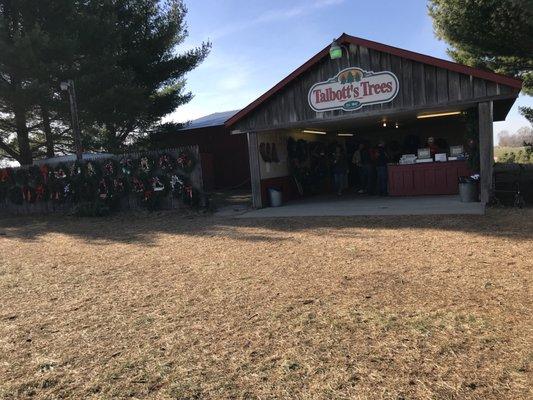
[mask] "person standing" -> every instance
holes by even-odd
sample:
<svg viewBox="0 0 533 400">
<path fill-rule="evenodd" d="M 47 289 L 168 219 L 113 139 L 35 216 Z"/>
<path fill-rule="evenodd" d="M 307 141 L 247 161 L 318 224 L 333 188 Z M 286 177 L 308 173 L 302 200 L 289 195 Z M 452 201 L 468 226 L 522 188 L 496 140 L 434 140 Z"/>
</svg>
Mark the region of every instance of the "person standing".
<svg viewBox="0 0 533 400">
<path fill-rule="evenodd" d="M 346 156 L 343 147 L 339 145 L 336 145 L 333 163 L 333 173 L 335 189 L 337 193 L 341 197 L 347 177 L 347 172 L 348 166 L 346 160 Z"/>
<path fill-rule="evenodd" d="M 432 157 L 436 156 L 434 155 L 440 152 L 440 150 L 435 141 L 434 137 L 429 137 L 427 140 L 427 145 L 430 150 L 430 153 L 431 157 Z"/>
<path fill-rule="evenodd" d="M 358 193 L 361 194 L 367 193 L 369 189 L 369 176 L 371 168 L 371 161 L 369 152 L 364 143 L 360 143 L 357 150 L 355 151 L 352 159 L 352 163 L 355 167 L 358 175 L 358 189 L 359 187 Z"/>
<path fill-rule="evenodd" d="M 388 193 L 388 172 L 387 165 L 389 161 L 389 157 L 386 151 L 384 142 L 380 141 L 378 145 L 377 152 L 376 163 L 377 171 L 378 191 L 380 196 L 386 196 Z"/>
</svg>

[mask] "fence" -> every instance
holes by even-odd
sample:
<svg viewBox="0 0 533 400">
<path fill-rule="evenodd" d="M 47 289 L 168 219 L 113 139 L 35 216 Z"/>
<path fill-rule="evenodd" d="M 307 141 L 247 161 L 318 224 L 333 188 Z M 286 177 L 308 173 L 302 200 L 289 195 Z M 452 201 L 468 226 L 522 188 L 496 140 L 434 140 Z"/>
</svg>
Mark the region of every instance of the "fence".
<svg viewBox="0 0 533 400">
<path fill-rule="evenodd" d="M 197 145 L 169 149 L 112 155 L 93 154 L 85 155 L 81 164 L 72 159 L 61 158 L 36 161 L 32 167 L 5 169 L 0 169 L 0 215 L 13 215 L 59 213 L 71 212 L 74 206 L 81 202 L 79 196 L 74 196 L 69 191 L 74 184 L 76 177 L 91 174 L 93 184 L 90 188 L 97 192 L 88 193 L 89 197 L 109 203 L 113 200 L 113 207 L 122 210 L 133 210 L 147 207 L 147 196 L 158 196 L 158 209 L 176 209 L 184 205 L 185 193 L 192 201 L 193 195 L 200 196 L 203 192 L 203 186 L 200 153 Z M 11 190 L 16 194 L 17 202 L 13 202 L 9 195 Z M 101 187 L 112 188 L 104 192 Z"/>
<path fill-rule="evenodd" d="M 517 188 L 517 184 L 519 185 L 521 193 L 527 205 L 531 206 L 533 203 L 533 164 L 499 163 L 495 163 L 494 170 L 495 186 L 496 194 L 502 203 L 508 205 L 512 205 L 514 200 L 514 194 Z"/>
</svg>

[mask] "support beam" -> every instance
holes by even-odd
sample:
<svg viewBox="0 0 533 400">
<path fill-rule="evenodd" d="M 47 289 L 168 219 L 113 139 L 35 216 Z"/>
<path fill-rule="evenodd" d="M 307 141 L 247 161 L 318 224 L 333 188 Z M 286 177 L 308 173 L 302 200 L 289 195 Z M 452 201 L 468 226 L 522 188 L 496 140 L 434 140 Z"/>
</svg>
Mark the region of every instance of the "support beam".
<svg viewBox="0 0 533 400">
<path fill-rule="evenodd" d="M 261 183 L 258 145 L 257 132 L 247 132 L 248 145 L 248 149 L 250 169 L 250 174 L 252 193 L 253 208 L 262 208 Z"/>
<path fill-rule="evenodd" d="M 478 103 L 479 142 L 480 162 L 480 199 L 483 204 L 487 204 L 490 198 L 491 192 L 493 188 L 493 170 L 494 158 L 493 135 L 493 101 Z"/>
</svg>

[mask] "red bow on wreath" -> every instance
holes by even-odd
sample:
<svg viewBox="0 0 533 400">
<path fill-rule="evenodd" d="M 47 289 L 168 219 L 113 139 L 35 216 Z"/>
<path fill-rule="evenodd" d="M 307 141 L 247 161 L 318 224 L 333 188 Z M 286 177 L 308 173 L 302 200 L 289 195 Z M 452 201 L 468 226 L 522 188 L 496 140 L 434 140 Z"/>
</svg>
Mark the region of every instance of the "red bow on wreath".
<svg viewBox="0 0 533 400">
<path fill-rule="evenodd" d="M 193 195 L 193 190 L 192 186 L 186 186 L 185 188 L 185 192 L 187 196 L 191 199 L 192 199 Z"/>
<path fill-rule="evenodd" d="M 38 185 L 35 190 L 36 201 L 42 201 L 44 198 L 45 191 L 45 187 L 42 185 Z"/>
<path fill-rule="evenodd" d="M 26 186 L 22 188 L 22 190 L 23 200 L 31 204 L 34 199 L 33 198 L 31 188 L 28 186 Z"/>
<path fill-rule="evenodd" d="M 144 186 L 143 182 L 138 179 L 135 176 L 132 181 L 133 183 L 135 193 L 136 192 L 140 193 L 144 191 Z"/>
<path fill-rule="evenodd" d="M 9 170 L 5 169 L 1 169 L 3 170 L 0 170 L 0 182 L 5 182 L 9 180 Z"/>
<path fill-rule="evenodd" d="M 147 201 L 151 199 L 153 195 L 153 191 L 151 190 L 148 190 L 144 191 L 144 201 Z"/>
<path fill-rule="evenodd" d="M 189 163 L 189 159 L 187 155 L 183 153 L 181 153 L 177 160 L 178 164 L 182 167 L 187 166 Z"/>
<path fill-rule="evenodd" d="M 113 163 L 110 161 L 104 165 L 104 168 L 106 172 L 108 175 L 112 175 L 113 173 Z"/>
<path fill-rule="evenodd" d="M 99 197 L 102 199 L 106 199 L 108 196 L 108 190 L 107 185 L 104 179 L 102 179 L 99 184 Z"/>
</svg>

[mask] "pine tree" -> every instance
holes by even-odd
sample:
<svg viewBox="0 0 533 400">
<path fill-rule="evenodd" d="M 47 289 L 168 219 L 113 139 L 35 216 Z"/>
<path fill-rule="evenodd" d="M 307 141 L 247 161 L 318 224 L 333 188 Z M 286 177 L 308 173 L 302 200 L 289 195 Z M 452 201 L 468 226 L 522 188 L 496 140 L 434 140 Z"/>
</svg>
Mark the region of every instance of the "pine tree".
<svg viewBox="0 0 533 400">
<path fill-rule="evenodd" d="M 120 2 L 113 1 L 89 3 L 84 11 L 85 21 L 79 35 L 84 54 L 75 77 L 79 99 L 80 115 L 84 126 L 93 141 L 92 145 L 110 151 L 120 151 L 128 139 L 140 136 L 159 123 L 160 119 L 191 99 L 193 94 L 185 91 L 185 74 L 197 66 L 209 53 L 210 43 L 204 43 L 199 47 L 177 55 L 175 49 L 188 36 L 185 21 L 186 9 L 181 0 L 124 0 Z"/>
<path fill-rule="evenodd" d="M 473 1 L 455 0 L 430 0 L 429 13 L 433 20 L 436 34 L 441 39 L 446 41 L 450 46 L 448 52 L 455 61 L 472 66 L 490 70 L 524 79 L 523 90 L 525 94 L 533 95 L 533 0 L 477 0 Z M 520 112 L 533 123 L 531 116 L 533 112 L 532 108 L 524 107 Z"/>
<path fill-rule="evenodd" d="M 70 135 L 70 116 L 67 97 L 59 90 L 60 82 L 67 79 L 75 79 L 85 148 L 117 151 L 123 148 L 126 142 L 159 124 L 161 118 L 192 98 L 192 94 L 185 91 L 185 74 L 197 66 L 208 54 L 211 43 L 204 43 L 199 47 L 180 54 L 175 51 L 187 36 L 185 20 L 186 9 L 181 0 L 0 0 L 0 148 L 0 153 L 23 164 L 31 164 L 34 155 L 51 155 L 57 150 L 73 150 Z"/>
</svg>

